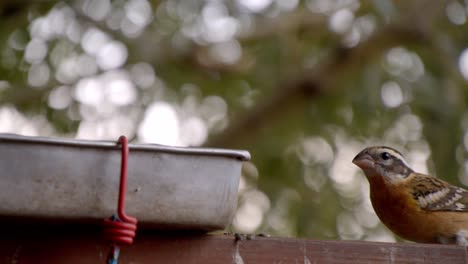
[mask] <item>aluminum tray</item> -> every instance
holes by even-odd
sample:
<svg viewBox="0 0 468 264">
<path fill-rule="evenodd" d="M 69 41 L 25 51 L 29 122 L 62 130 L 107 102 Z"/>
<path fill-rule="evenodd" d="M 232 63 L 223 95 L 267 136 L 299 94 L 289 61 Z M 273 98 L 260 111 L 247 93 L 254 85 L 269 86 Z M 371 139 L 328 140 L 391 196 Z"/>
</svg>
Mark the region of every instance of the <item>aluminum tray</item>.
<svg viewBox="0 0 468 264">
<path fill-rule="evenodd" d="M 117 204 L 120 163 L 120 149 L 115 142 L 58 139 L 0 134 L 0 167 L 2 172 L 0 179 L 0 217 L 10 217 L 72 220 L 101 220 L 115 213 Z M 158 145 L 129 144 L 130 154 L 128 164 L 128 172 L 126 206 L 127 214 L 134 216 L 144 225 L 159 228 L 184 228 L 210 231 L 226 227 L 230 222 L 235 210 L 242 161 L 250 159 L 250 154 L 246 151 L 214 149 L 169 147 Z"/>
</svg>

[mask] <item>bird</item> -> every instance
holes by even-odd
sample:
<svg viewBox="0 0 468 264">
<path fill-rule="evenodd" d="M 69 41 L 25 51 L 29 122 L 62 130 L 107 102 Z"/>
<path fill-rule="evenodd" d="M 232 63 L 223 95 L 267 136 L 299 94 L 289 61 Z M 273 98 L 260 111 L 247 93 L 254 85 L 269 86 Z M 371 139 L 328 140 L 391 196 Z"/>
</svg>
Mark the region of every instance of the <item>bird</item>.
<svg viewBox="0 0 468 264">
<path fill-rule="evenodd" d="M 364 149 L 356 155 L 352 162 L 362 169 L 370 185 L 370 199 L 375 212 L 383 224 L 398 236 L 406 240 L 421 243 L 468 245 L 467 239 L 468 235 L 468 191 L 432 176 L 416 172 L 410 167 L 400 152 L 390 147 L 382 146 L 372 146 Z"/>
</svg>

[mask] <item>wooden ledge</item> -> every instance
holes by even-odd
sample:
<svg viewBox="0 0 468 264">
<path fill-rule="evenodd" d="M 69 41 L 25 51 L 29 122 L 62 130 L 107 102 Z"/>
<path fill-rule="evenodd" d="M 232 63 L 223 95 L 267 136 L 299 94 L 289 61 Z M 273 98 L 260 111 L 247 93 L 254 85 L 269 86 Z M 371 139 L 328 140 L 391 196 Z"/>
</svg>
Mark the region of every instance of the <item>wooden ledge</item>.
<svg viewBox="0 0 468 264">
<path fill-rule="evenodd" d="M 407 243 L 384 243 L 353 241 L 330 241 L 272 237 L 256 237 L 252 240 L 235 240 L 234 236 L 229 235 L 179 234 L 138 233 L 134 245 L 122 248 L 119 264 L 130 263 L 207 263 L 233 263 L 237 264 L 262 263 L 374 263 L 468 263 L 468 258 L 466 248 L 459 246 L 436 245 Z M 104 264 L 109 249 L 106 243 L 101 240 L 99 230 L 78 230 L 71 227 L 51 230 L 47 228 L 41 229 L 11 229 L 0 238 L 0 263 L 100 263 Z"/>
</svg>

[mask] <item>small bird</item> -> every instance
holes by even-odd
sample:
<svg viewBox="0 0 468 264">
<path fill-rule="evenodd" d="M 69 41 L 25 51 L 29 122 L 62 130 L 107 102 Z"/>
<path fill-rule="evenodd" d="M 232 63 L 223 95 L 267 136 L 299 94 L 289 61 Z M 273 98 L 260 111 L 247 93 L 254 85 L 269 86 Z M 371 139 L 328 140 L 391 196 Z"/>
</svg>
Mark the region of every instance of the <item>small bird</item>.
<svg viewBox="0 0 468 264">
<path fill-rule="evenodd" d="M 401 238 L 421 243 L 459 244 L 467 247 L 468 225 L 468 191 L 431 176 L 415 172 L 411 169 L 401 153 L 393 148 L 383 146 L 367 147 L 355 157 L 352 162 L 363 170 L 370 184 L 370 198 L 374 209 L 377 215 L 386 226 Z"/>
</svg>

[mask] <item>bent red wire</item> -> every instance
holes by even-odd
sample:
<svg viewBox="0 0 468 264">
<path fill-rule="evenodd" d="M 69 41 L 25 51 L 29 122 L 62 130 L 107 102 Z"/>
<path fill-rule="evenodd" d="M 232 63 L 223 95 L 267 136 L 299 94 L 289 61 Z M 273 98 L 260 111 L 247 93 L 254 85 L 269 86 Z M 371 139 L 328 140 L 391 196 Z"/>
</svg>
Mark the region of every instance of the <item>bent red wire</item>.
<svg viewBox="0 0 468 264">
<path fill-rule="evenodd" d="M 118 206 L 118 214 L 119 218 L 125 222 L 135 224 L 136 226 L 137 220 L 137 219 L 133 217 L 126 215 L 124 211 L 125 203 L 126 188 L 127 176 L 127 167 L 129 151 L 127 138 L 124 136 L 119 137 L 119 142 L 122 146 L 121 170 L 120 179 L 119 197 Z"/>
<path fill-rule="evenodd" d="M 119 196 L 118 200 L 117 213 L 118 217 L 113 216 L 109 218 L 104 220 L 104 237 L 115 245 L 129 245 L 133 243 L 133 240 L 136 234 L 137 224 L 137 219 L 133 217 L 126 215 L 124 211 L 125 204 L 126 188 L 127 174 L 128 154 L 129 156 L 128 140 L 124 135 L 119 138 L 119 143 L 121 146 L 122 151 L 121 154 L 121 162 Z"/>
</svg>

